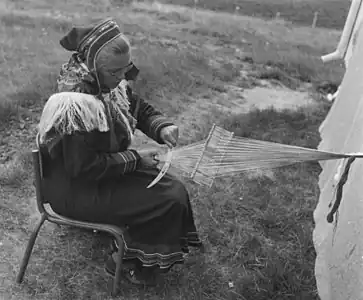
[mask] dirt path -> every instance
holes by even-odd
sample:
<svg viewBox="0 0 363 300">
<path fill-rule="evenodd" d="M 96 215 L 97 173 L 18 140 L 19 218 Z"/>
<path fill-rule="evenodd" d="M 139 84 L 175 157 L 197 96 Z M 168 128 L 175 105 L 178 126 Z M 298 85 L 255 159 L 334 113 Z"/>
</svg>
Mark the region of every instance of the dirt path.
<svg viewBox="0 0 363 300">
<path fill-rule="evenodd" d="M 316 103 L 308 91 L 296 91 L 283 87 L 273 86 L 265 84 L 249 89 L 244 89 L 237 86 L 228 86 L 228 91 L 225 93 L 219 94 L 212 98 L 196 102 L 188 108 L 188 110 L 178 117 L 178 123 L 183 131 L 193 130 L 193 124 L 199 123 L 201 118 L 208 118 L 212 110 L 214 114 L 219 113 L 227 117 L 230 116 L 246 113 L 254 108 L 260 109 L 264 109 L 272 107 L 277 110 L 289 109 L 293 110 L 301 107 L 314 105 Z"/>
</svg>

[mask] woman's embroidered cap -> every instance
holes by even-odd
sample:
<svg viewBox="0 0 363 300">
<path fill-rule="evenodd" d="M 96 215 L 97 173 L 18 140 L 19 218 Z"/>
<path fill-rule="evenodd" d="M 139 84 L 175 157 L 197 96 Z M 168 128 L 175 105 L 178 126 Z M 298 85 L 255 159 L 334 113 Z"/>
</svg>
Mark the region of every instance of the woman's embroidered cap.
<svg viewBox="0 0 363 300">
<path fill-rule="evenodd" d="M 69 33 L 60 40 L 62 47 L 69 51 L 73 51 L 78 52 L 85 61 L 86 65 L 90 68 L 90 71 L 96 71 L 95 61 L 100 50 L 108 43 L 117 38 L 124 39 L 119 27 L 113 19 L 109 18 L 88 27 L 73 27 Z M 135 79 L 139 71 L 135 65 L 126 76 L 131 80 Z"/>
</svg>

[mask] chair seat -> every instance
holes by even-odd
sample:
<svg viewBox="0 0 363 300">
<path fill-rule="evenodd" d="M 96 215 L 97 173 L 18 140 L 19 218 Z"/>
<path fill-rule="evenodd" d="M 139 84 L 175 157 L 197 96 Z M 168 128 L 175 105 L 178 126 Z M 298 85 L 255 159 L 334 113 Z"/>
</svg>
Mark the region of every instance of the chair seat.
<svg viewBox="0 0 363 300">
<path fill-rule="evenodd" d="M 117 226 L 108 224 L 88 222 L 86 221 L 81 221 L 77 220 L 67 217 L 61 215 L 54 212 L 49 204 L 44 205 L 44 206 L 47 216 L 48 221 L 59 224 L 79 227 L 93 230 L 104 231 L 114 234 L 123 236 L 124 232 L 127 228 L 121 228 Z"/>
</svg>

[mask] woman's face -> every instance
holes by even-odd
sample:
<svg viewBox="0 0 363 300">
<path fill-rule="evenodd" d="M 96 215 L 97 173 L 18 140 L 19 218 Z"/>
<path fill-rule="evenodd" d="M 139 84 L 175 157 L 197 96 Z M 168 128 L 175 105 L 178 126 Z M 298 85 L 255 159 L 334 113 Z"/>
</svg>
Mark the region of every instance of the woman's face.
<svg viewBox="0 0 363 300">
<path fill-rule="evenodd" d="M 129 71 L 132 67 L 131 61 L 125 66 L 125 59 L 121 59 L 116 55 L 110 57 L 106 64 L 102 66 L 98 69 L 98 74 L 101 87 L 102 90 L 105 91 L 111 90 L 117 87 L 121 81 L 125 78 L 125 73 Z"/>
</svg>

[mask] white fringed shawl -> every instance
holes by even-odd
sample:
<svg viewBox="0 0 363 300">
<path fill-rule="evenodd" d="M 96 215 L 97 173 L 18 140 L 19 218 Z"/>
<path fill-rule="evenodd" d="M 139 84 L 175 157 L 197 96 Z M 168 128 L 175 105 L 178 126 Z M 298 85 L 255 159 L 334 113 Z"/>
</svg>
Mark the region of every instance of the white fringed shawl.
<svg viewBox="0 0 363 300">
<path fill-rule="evenodd" d="M 78 131 L 89 132 L 95 130 L 105 132 L 110 130 L 104 103 L 95 96 L 83 93 L 75 92 L 59 92 L 51 96 L 46 103 L 43 110 L 38 128 L 40 141 L 41 144 L 47 144 L 48 134 L 52 129 L 59 135 L 70 135 Z M 118 117 L 122 120 L 128 131 L 130 140 L 133 138 L 133 132 L 135 124 L 130 125 L 130 123 L 124 112 L 128 112 L 130 104 L 127 97 L 125 85 L 121 83 L 118 87 L 109 93 L 103 95 L 106 105 L 110 106 L 110 110 L 115 111 Z"/>
<path fill-rule="evenodd" d="M 54 94 L 49 98 L 44 107 L 39 125 L 40 142 L 45 144 L 47 137 L 47 133 L 53 129 L 62 135 L 70 135 L 77 131 L 85 131 L 89 132 L 96 129 L 102 132 L 108 131 L 109 127 L 105 110 L 104 104 L 94 96 L 76 92 L 63 92 Z"/>
</svg>

